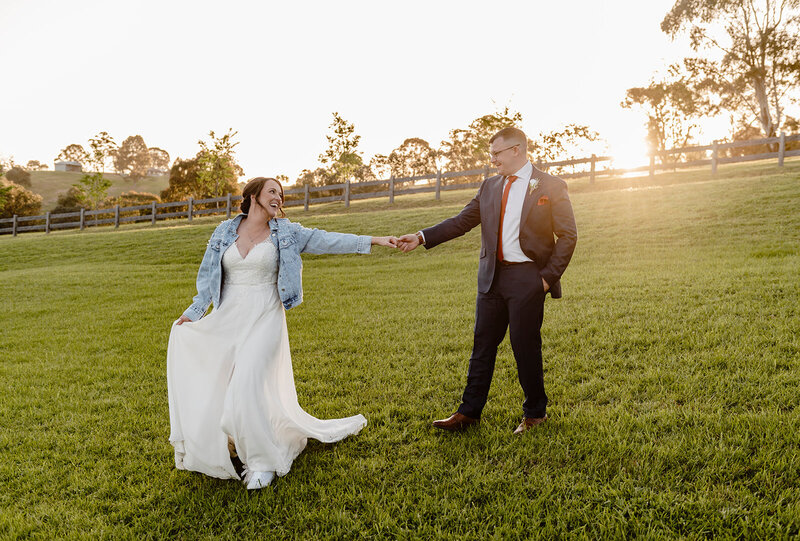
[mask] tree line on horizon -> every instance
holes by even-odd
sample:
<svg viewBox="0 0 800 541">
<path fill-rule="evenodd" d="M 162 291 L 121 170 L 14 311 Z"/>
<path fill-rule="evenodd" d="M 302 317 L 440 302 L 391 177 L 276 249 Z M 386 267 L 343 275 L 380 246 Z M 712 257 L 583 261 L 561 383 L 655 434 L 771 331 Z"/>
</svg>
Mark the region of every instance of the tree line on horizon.
<svg viewBox="0 0 800 541">
<path fill-rule="evenodd" d="M 134 206 L 152 202 L 213 198 L 242 193 L 239 180 L 244 173 L 235 156 L 237 132 L 230 128 L 227 133 L 218 136 L 213 130 L 209 134 L 209 141 L 197 141 L 200 148 L 195 157 L 184 159 L 176 158 L 169 170 L 169 186 L 158 195 L 145 192 L 128 191 L 117 197 L 108 197 L 107 193 L 112 184 L 106 175 L 106 168 L 110 166 L 124 179 L 135 182 L 146 176 L 145 171 L 155 163 L 154 156 L 160 160 L 159 164 L 168 163 L 168 153 L 161 149 L 148 148 L 140 135 L 128 137 L 119 147 L 107 132 L 100 132 L 88 141 L 88 151 L 80 144 L 70 144 L 61 151 L 57 159 L 76 162 L 86 169 L 80 179 L 65 193 L 60 195 L 53 213 L 62 213 L 116 206 Z M 355 182 L 430 174 L 440 166 L 452 171 L 478 169 L 488 163 L 489 138 L 503 127 L 522 124 L 522 114 L 506 109 L 477 118 L 465 128 L 451 130 L 448 137 L 437 150 L 422 138 L 406 138 L 398 148 L 385 155 L 379 153 L 366 163 L 359 148 L 360 136 L 355 133 L 355 126 L 334 112 L 327 148 L 319 157 L 322 167 L 303 170 L 293 185 L 287 175 L 275 175 L 285 186 L 325 186 L 351 180 Z M 562 129 L 540 134 L 533 140 L 529 140 L 530 157 L 534 161 L 551 161 L 559 158 L 568 159 L 591 147 L 604 148 L 598 133 L 585 126 L 566 125 Z M 29 192 L 24 209 L 20 189 L 14 205 L 7 205 L 0 215 L 35 215 L 41 211 L 41 196 Z M 9 180 L 25 177 L 24 184 L 30 189 L 30 173 L 18 167 L 5 174 Z"/>
<path fill-rule="evenodd" d="M 480 169 L 489 164 L 489 139 L 503 127 L 522 125 L 522 115 L 507 108 L 500 111 L 477 118 L 464 128 L 452 129 L 437 149 L 426 140 L 416 137 L 407 138 L 396 148 L 387 154 L 376 154 L 369 161 L 365 161 L 362 153 L 358 148 L 361 136 L 355 133 L 355 126 L 343 118 L 338 112 L 334 112 L 330 132 L 327 136 L 328 148 L 319 156 L 320 166 L 314 169 L 304 169 L 292 186 L 297 187 L 305 186 L 318 187 L 342 183 L 348 180 L 356 183 L 393 178 L 405 178 L 431 174 L 437 171 L 464 171 Z M 540 133 L 528 142 L 529 158 L 534 162 L 547 162 L 570 159 L 607 150 L 607 146 L 598 133 L 583 125 L 569 124 L 559 129 Z M 564 172 L 562 167 L 555 172 Z M 280 180 L 289 181 L 285 176 Z"/>
</svg>

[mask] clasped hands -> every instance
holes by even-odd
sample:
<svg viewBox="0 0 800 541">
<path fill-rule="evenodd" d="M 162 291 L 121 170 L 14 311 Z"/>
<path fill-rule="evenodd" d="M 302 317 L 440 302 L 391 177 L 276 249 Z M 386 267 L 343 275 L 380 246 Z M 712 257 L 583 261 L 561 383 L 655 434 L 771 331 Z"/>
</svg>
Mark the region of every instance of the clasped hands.
<svg viewBox="0 0 800 541">
<path fill-rule="evenodd" d="M 381 246 L 398 248 L 405 253 L 409 252 L 419 246 L 419 240 L 416 234 L 407 234 L 400 237 L 392 236 L 376 237 L 372 237 L 371 244 Z"/>
</svg>

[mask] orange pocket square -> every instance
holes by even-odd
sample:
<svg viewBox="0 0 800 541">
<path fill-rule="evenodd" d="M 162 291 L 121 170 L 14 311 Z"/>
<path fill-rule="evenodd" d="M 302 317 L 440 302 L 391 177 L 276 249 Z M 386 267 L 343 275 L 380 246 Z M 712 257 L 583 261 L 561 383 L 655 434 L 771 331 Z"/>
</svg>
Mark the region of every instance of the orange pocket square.
<svg viewBox="0 0 800 541">
<path fill-rule="evenodd" d="M 537 203 L 538 206 L 544 205 L 550 202 L 548 196 L 544 195 L 545 196 L 540 197 Z"/>
</svg>

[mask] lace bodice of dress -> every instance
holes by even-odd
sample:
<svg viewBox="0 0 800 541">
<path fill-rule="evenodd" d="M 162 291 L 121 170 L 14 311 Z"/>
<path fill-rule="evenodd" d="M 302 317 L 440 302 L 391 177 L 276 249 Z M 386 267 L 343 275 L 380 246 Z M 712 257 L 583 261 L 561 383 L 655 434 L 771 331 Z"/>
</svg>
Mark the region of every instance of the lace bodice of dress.
<svg viewBox="0 0 800 541">
<path fill-rule="evenodd" d="M 228 248 L 223 255 L 222 262 L 224 273 L 224 285 L 260 285 L 277 282 L 278 262 L 278 253 L 271 239 L 267 238 L 266 240 L 254 246 L 243 259 L 235 243 Z"/>
</svg>

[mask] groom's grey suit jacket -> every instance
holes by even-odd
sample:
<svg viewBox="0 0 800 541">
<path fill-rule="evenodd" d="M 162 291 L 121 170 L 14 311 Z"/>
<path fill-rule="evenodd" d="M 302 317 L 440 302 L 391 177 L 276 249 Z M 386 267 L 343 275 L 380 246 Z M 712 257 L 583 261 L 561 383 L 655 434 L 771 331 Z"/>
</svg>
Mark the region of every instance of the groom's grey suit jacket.
<svg viewBox="0 0 800 541">
<path fill-rule="evenodd" d="M 553 298 L 561 298 L 560 279 L 573 254 L 577 239 L 577 229 L 565 181 L 533 167 L 530 179 L 519 179 L 515 182 L 526 182 L 528 186 L 521 213 L 519 239 L 521 249 L 525 255 L 535 262 L 539 274 L 550 286 L 549 292 Z M 478 278 L 478 289 L 480 293 L 488 293 L 495 275 L 500 215 L 504 176 L 498 175 L 484 181 L 475 196 L 459 214 L 436 225 L 423 230 L 426 248 L 432 248 L 446 241 L 464 234 L 480 224 L 482 240 Z"/>
</svg>

